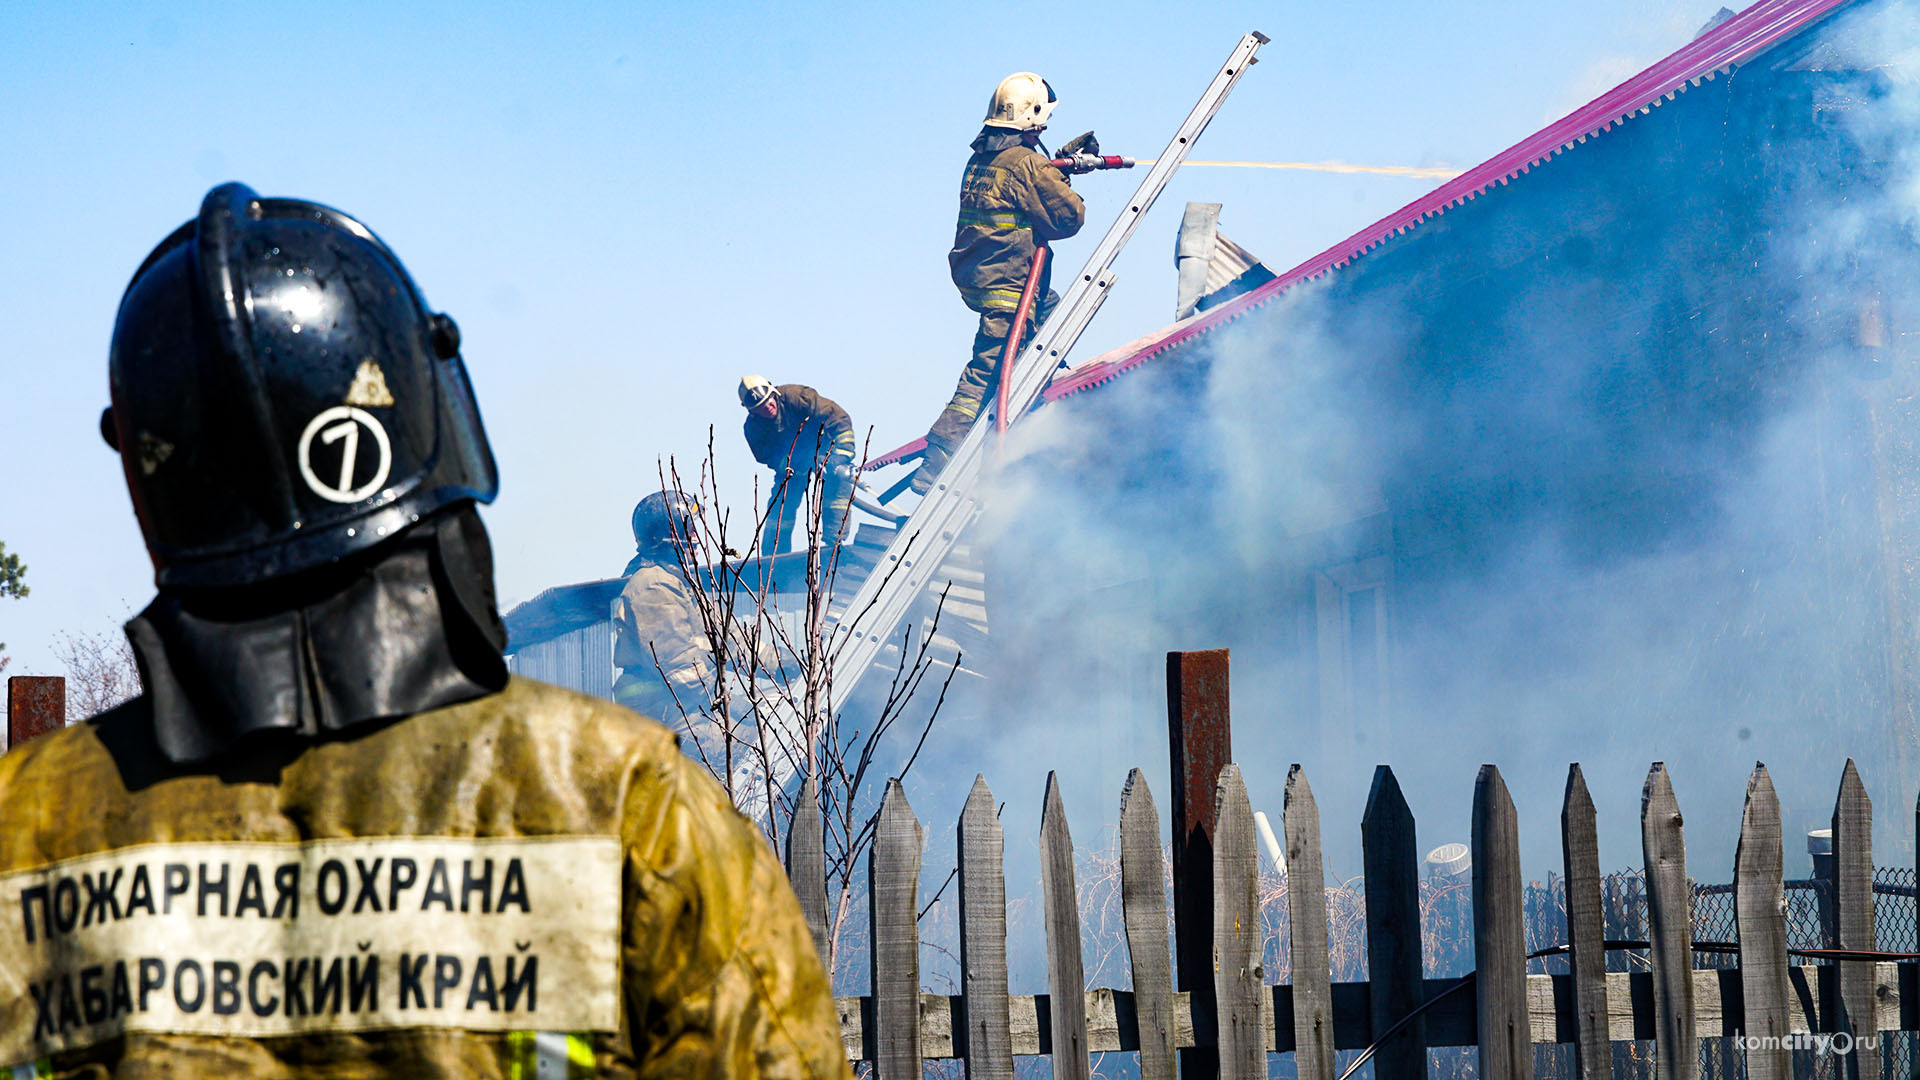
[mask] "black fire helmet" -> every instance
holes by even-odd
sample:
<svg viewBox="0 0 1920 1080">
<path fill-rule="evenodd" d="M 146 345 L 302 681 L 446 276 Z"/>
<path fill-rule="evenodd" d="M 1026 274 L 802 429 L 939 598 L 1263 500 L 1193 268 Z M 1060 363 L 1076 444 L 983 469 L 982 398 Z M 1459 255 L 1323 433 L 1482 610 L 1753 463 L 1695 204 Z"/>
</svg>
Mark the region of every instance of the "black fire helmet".
<svg viewBox="0 0 1920 1080">
<path fill-rule="evenodd" d="M 498 489 L 497 471 L 459 351 L 459 330 L 448 316 L 431 312 L 396 255 L 358 220 L 328 207 L 300 200 L 262 198 L 244 184 L 227 183 L 208 192 L 199 213 L 160 244 L 136 271 L 121 301 L 110 350 L 111 406 L 101 419 L 102 433 L 120 455 L 133 503 L 162 588 L 226 587 L 277 578 L 328 565 L 396 535 L 434 510 L 462 501 L 491 502 Z"/>
<path fill-rule="evenodd" d="M 645 497 L 636 504 L 630 519 L 637 551 L 664 550 L 677 540 L 684 542 L 690 537 L 701 508 L 697 499 L 687 493 L 675 491 L 661 491 Z"/>
</svg>

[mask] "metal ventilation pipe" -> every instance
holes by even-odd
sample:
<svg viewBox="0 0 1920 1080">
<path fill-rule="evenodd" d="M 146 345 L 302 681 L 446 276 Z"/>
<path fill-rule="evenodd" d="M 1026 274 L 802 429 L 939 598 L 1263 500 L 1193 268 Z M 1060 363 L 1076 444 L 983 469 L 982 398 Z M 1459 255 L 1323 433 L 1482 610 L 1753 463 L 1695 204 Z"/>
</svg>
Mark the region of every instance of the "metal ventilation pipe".
<svg viewBox="0 0 1920 1080">
<path fill-rule="evenodd" d="M 1471 864 L 1470 850 L 1467 845 L 1459 843 L 1448 843 L 1435 848 L 1426 856 L 1423 865 L 1428 876 L 1443 884 L 1464 884 L 1470 880 Z"/>
</svg>

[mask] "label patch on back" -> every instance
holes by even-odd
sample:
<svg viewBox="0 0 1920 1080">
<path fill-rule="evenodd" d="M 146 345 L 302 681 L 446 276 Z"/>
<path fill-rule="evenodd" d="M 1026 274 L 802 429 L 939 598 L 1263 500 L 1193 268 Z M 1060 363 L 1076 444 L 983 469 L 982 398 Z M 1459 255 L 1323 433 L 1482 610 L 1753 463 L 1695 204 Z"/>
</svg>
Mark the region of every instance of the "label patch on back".
<svg viewBox="0 0 1920 1080">
<path fill-rule="evenodd" d="M 140 846 L 0 876 L 0 1062 L 21 1061 L 95 1043 L 127 1031 L 261 1037 L 398 1027 L 443 1027 L 476 1030 L 614 1031 L 618 1028 L 621 844 L 613 837 L 470 839 L 421 837 L 327 840 L 304 843 L 201 843 Z"/>
</svg>

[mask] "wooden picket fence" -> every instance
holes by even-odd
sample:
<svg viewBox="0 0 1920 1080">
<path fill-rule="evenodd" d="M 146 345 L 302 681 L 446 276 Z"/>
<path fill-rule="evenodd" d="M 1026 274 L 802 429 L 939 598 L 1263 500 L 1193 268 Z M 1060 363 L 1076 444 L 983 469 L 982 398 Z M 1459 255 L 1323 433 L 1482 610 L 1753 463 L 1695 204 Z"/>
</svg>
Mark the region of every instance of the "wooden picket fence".
<svg viewBox="0 0 1920 1080">
<path fill-rule="evenodd" d="M 1319 814 L 1305 774 L 1296 764 L 1287 778 L 1283 818 L 1289 880 L 1291 984 L 1269 985 L 1264 973 L 1255 825 L 1242 775 L 1231 763 L 1218 773 L 1212 846 L 1212 986 L 1175 991 L 1159 816 L 1144 776 L 1135 769 L 1123 788 L 1120 821 L 1120 889 L 1133 989 L 1085 988 L 1072 841 L 1056 781 L 1049 776 L 1039 834 L 1049 993 L 1010 995 L 1002 831 L 985 778 L 977 780 L 958 820 L 961 995 L 921 994 L 917 897 L 924 833 L 897 781 L 884 795 L 869 863 L 871 994 L 838 999 L 848 1058 L 872 1063 L 875 1080 L 921 1078 L 926 1059 L 962 1058 L 969 1080 L 1011 1079 L 1015 1055 L 1051 1054 L 1054 1078 L 1089 1078 L 1094 1052 L 1136 1051 L 1142 1080 L 1212 1072 L 1231 1080 L 1268 1076 L 1270 1053 L 1292 1053 L 1299 1080 L 1336 1080 L 1335 1051 L 1369 1049 L 1379 1080 L 1426 1077 L 1429 1047 L 1478 1047 L 1479 1078 L 1531 1080 L 1535 1044 L 1571 1044 L 1580 1080 L 1609 1077 L 1611 1042 L 1651 1039 L 1658 1080 L 1697 1080 L 1700 1038 L 1742 1036 L 1748 1080 L 1791 1078 L 1796 1033 L 1845 1033 L 1849 1038 L 1920 1029 L 1920 966 L 1912 955 L 1822 956 L 1819 964 L 1798 963 L 1787 949 L 1781 813 L 1766 768 L 1755 766 L 1747 791 L 1735 869 L 1737 968 L 1696 969 L 1681 813 L 1665 765 L 1655 762 L 1644 785 L 1641 816 L 1649 933 L 1644 943 L 1604 942 L 1595 810 L 1578 765 L 1570 767 L 1561 819 L 1571 974 L 1528 974 L 1517 814 L 1498 768 L 1485 764 L 1476 780 L 1471 821 L 1473 972 L 1460 978 L 1423 978 L 1415 821 L 1389 768 L 1378 768 L 1362 823 L 1368 982 L 1331 983 Z M 1833 817 L 1838 949 L 1874 950 L 1871 805 L 1851 760 L 1843 773 Z M 827 903 L 820 822 L 803 814 L 789 840 L 788 869 L 818 942 L 824 946 Z M 1649 970 L 1608 973 L 1608 947 L 1643 949 Z M 1858 1051 L 1845 1059 L 1844 1076 L 1880 1080 L 1880 1053 Z"/>
</svg>

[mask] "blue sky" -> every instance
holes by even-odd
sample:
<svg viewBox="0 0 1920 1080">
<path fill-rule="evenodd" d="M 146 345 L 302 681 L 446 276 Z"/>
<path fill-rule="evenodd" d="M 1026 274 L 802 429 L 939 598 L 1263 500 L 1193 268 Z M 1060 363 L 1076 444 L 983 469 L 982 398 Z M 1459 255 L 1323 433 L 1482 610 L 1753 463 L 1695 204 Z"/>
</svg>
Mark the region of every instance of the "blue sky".
<svg viewBox="0 0 1920 1080">
<path fill-rule="evenodd" d="M 456 317 L 503 478 L 501 499 L 489 510 L 503 609 L 555 584 L 617 574 L 628 553 L 627 511 L 656 484 L 660 457 L 699 458 L 714 426 L 722 478 L 745 506 L 752 478 L 732 386 L 747 371 L 813 385 L 845 405 L 878 452 L 924 433 L 968 354 L 973 322 L 945 275 L 959 173 L 992 85 L 1011 70 L 1041 71 L 1061 94 L 1051 142 L 1094 128 L 1107 152 L 1153 157 L 1242 33 L 1258 28 L 1273 38 L 1196 148 L 1195 157 L 1468 167 L 1684 43 L 1718 6 L 1715 0 L 1419 3 L 1358 0 L 1341 4 L 1216 3 L 1175 13 L 1164 4 L 916 5 L 112 4 L 0 5 L 0 363 L 6 395 L 0 421 L 0 540 L 29 563 L 30 598 L 0 602 L 0 632 L 17 674 L 57 673 L 56 634 L 110 632 L 152 595 L 151 574 L 114 457 L 98 439 L 106 350 L 118 297 L 136 263 L 222 180 L 333 204 L 363 219 L 400 253 L 432 303 Z M 1168 322 L 1174 301 L 1171 242 L 1186 200 L 1223 202 L 1222 231 L 1276 267 L 1287 267 L 1423 192 L 1434 180 L 1195 168 L 1171 183 L 1118 264 L 1118 290 L 1082 340 L 1079 361 Z M 1080 177 L 1090 224 L 1057 258 L 1077 267 L 1137 181 L 1138 173 Z"/>
</svg>

